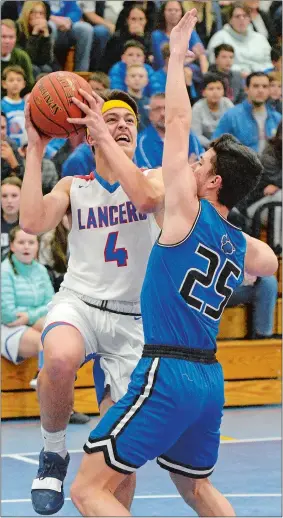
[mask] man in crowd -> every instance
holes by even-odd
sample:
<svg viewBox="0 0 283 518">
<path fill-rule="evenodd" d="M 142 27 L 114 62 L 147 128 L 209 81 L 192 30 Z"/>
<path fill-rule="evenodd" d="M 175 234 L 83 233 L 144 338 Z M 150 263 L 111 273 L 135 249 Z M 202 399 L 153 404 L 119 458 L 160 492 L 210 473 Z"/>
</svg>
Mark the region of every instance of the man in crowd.
<svg viewBox="0 0 283 518">
<path fill-rule="evenodd" d="M 214 133 L 213 138 L 218 138 L 224 133 L 229 133 L 236 137 L 243 144 L 250 147 L 260 153 L 263 151 L 267 140 L 274 136 L 277 130 L 278 125 L 282 116 L 266 103 L 269 96 L 269 77 L 264 72 L 254 72 L 247 77 L 246 82 L 246 87 L 247 99 L 233 108 L 229 110 L 222 116 Z"/>
<path fill-rule="evenodd" d="M 1 64 L 2 74 L 6 67 L 16 65 L 20 66 L 23 70 L 25 74 L 26 84 L 26 89 L 22 93 L 24 94 L 30 91 L 34 83 L 34 79 L 32 69 L 32 64 L 30 58 L 27 53 L 23 50 L 16 47 L 16 28 L 15 24 L 12 20 L 8 19 L 3 19 L 1 22 Z"/>
<path fill-rule="evenodd" d="M 160 93 L 152 96 L 150 100 L 149 113 L 150 124 L 138 136 L 138 142 L 135 156 L 136 162 L 139 167 L 153 168 L 157 168 L 161 166 L 164 143 L 165 131 L 165 93 Z M 190 135 L 189 152 L 189 157 L 192 162 L 204 151 L 196 136 L 191 131 Z"/>
<path fill-rule="evenodd" d="M 215 72 L 219 74 L 224 82 L 226 90 L 226 97 L 231 100 L 233 104 L 237 104 L 244 100 L 245 94 L 244 95 L 243 79 L 239 71 L 232 71 L 232 67 L 234 60 L 234 49 L 230 44 L 223 43 L 214 48 L 215 64 L 210 65 L 209 70 L 211 72 Z"/>
</svg>

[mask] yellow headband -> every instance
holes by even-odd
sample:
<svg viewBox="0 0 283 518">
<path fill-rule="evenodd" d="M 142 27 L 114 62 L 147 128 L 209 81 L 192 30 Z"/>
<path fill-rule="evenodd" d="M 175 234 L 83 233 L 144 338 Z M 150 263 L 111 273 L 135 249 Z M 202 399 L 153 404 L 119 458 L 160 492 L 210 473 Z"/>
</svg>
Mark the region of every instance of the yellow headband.
<svg viewBox="0 0 283 518">
<path fill-rule="evenodd" d="M 102 114 L 103 114 L 111 109 L 116 108 L 124 108 L 130 111 L 134 116 L 136 125 L 137 125 L 137 118 L 135 113 L 131 106 L 127 103 L 123 101 L 119 100 L 112 100 L 104 102 L 102 109 Z"/>
</svg>

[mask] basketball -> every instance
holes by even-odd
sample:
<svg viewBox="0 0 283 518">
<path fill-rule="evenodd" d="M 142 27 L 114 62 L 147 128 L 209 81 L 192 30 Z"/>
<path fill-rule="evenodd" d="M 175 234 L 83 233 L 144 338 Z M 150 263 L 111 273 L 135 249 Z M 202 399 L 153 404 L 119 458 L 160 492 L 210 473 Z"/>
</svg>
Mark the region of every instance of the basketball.
<svg viewBox="0 0 283 518">
<path fill-rule="evenodd" d="M 91 94 L 92 90 L 89 84 L 80 76 L 71 72 L 59 71 L 48 74 L 37 82 L 32 90 L 29 100 L 31 118 L 32 122 L 39 132 L 47 136 L 67 138 L 74 134 L 78 134 L 85 131 L 85 127 L 72 124 L 66 121 L 68 117 L 76 118 L 86 116 L 72 101 L 72 96 L 86 103 L 85 99 L 78 93 L 79 87 Z"/>
</svg>

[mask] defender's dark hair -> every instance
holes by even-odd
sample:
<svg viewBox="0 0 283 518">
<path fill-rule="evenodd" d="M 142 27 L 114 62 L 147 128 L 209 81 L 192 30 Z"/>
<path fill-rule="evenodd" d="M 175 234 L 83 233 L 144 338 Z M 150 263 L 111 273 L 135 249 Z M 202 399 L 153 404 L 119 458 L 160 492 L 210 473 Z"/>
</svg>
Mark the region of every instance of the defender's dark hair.
<svg viewBox="0 0 283 518">
<path fill-rule="evenodd" d="M 133 39 L 129 40 L 127 40 L 123 46 L 123 54 L 127 49 L 132 47 L 137 48 L 143 51 L 144 55 L 146 54 L 145 47 L 141 42 Z"/>
<path fill-rule="evenodd" d="M 234 54 L 235 53 L 234 49 L 231 45 L 223 43 L 214 48 L 214 52 L 215 58 L 217 58 L 221 51 L 225 51 L 230 52 Z"/>
<path fill-rule="evenodd" d="M 220 75 L 216 73 L 209 72 L 203 75 L 203 86 L 204 90 L 210 83 L 220 82 L 222 85 L 224 89 L 224 95 L 226 89 L 224 81 Z"/>
<path fill-rule="evenodd" d="M 256 71 L 258 72 L 253 72 L 246 77 L 246 86 L 249 87 L 251 82 L 251 79 L 254 77 L 267 77 L 268 81 L 269 79 L 268 74 L 264 73 L 266 72 Z"/>
<path fill-rule="evenodd" d="M 168 0 L 164 2 L 162 2 L 162 3 L 158 13 L 157 23 L 156 25 L 156 29 L 158 29 L 162 31 L 165 31 L 166 29 L 165 10 L 166 7 L 168 3 L 175 1 L 176 0 L 172 0 Z M 182 14 L 180 15 L 183 17 L 185 13 L 184 7 L 183 7 L 182 3 L 177 0 L 176 1 L 177 1 L 180 6 Z"/>
<path fill-rule="evenodd" d="M 115 100 L 120 100 L 126 102 L 133 110 L 137 118 L 138 123 L 139 121 L 139 114 L 137 105 L 135 101 L 129 94 L 125 92 L 120 90 L 115 89 L 113 90 L 105 90 L 99 93 L 102 98 L 106 101 Z"/>
<path fill-rule="evenodd" d="M 271 49 L 271 61 L 273 62 L 275 62 L 279 61 L 282 55 L 282 46 L 279 44 L 275 44 Z"/>
<path fill-rule="evenodd" d="M 236 138 L 229 134 L 223 134 L 221 137 L 211 142 L 210 147 L 215 151 L 216 155 L 212 160 L 213 168 L 214 173 L 222 177 L 222 186 L 218 194 L 218 201 L 230 210 L 255 189 L 259 182 L 263 171 L 263 167 L 257 153 L 239 142 Z"/>
</svg>

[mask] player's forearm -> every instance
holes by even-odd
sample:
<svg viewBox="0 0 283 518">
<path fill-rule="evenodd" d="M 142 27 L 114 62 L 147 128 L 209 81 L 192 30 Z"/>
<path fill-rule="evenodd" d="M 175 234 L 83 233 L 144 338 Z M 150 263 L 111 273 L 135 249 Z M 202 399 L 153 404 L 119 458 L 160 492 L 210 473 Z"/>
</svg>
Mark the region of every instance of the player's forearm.
<svg viewBox="0 0 283 518">
<path fill-rule="evenodd" d="M 185 81 L 184 68 L 184 57 L 173 50 L 170 56 L 168 66 L 166 87 L 165 106 L 165 112 L 166 126 L 173 122 L 177 121 L 187 128 L 188 133 L 191 125 L 191 106 Z"/>
<path fill-rule="evenodd" d="M 20 226 L 29 233 L 40 233 L 39 224 L 42 220 L 44 216 L 44 206 L 42 188 L 42 179 L 41 170 L 43 154 L 43 150 L 34 147 L 30 149 L 28 147 L 27 151 L 25 171 L 21 192 L 20 209 Z"/>
<path fill-rule="evenodd" d="M 162 195 L 154 187 L 149 180 L 145 177 L 137 166 L 128 158 L 124 152 L 109 134 L 104 136 L 100 141 L 99 146 L 107 160 L 110 168 L 115 175 L 116 180 L 120 183 L 123 189 L 135 206 L 137 210 L 143 213 L 150 212 L 155 212 L 159 207 L 163 200 L 161 200 Z"/>
</svg>

